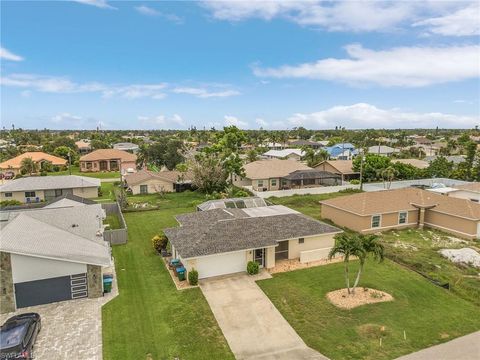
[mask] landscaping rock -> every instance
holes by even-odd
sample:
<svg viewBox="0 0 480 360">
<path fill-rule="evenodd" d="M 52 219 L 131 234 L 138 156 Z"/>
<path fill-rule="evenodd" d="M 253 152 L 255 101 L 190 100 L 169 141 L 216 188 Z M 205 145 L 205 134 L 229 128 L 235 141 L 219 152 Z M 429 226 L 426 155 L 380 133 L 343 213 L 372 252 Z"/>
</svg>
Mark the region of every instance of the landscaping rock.
<svg viewBox="0 0 480 360">
<path fill-rule="evenodd" d="M 477 268 L 480 268 L 480 254 L 476 251 L 470 248 L 463 248 L 461 249 L 443 249 L 439 251 L 442 255 L 450 260 L 455 263 L 460 263 L 469 264 Z"/>
</svg>

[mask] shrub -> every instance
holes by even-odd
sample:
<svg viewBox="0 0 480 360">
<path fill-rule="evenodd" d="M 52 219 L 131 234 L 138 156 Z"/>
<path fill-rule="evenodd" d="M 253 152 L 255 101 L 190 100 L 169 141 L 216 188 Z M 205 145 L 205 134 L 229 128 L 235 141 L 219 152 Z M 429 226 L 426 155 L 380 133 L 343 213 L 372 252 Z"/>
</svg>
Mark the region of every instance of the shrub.
<svg viewBox="0 0 480 360">
<path fill-rule="evenodd" d="M 249 275 L 253 275 L 258 274 L 259 270 L 259 265 L 257 262 L 253 261 L 249 261 L 247 265 L 247 272 Z"/>
<path fill-rule="evenodd" d="M 358 185 L 360 184 L 360 180 L 356 179 L 353 179 L 348 182 L 353 185 Z"/>
<path fill-rule="evenodd" d="M 47 172 L 45 171 L 41 171 L 40 174 L 40 176 L 47 176 Z"/>
<path fill-rule="evenodd" d="M 16 175 L 15 175 L 14 179 L 22 178 L 24 176 L 20 173 Z"/>
<path fill-rule="evenodd" d="M 189 284 L 193 286 L 198 285 L 198 271 L 194 269 L 193 269 L 189 272 L 188 273 L 188 278 Z"/>
<path fill-rule="evenodd" d="M 115 186 L 120 186 L 122 183 L 119 181 L 114 181 L 113 184 Z"/>
<path fill-rule="evenodd" d="M 60 171 L 60 167 L 55 165 L 55 166 L 52 167 L 52 170 L 55 172 L 59 172 Z"/>
<path fill-rule="evenodd" d="M 12 206 L 21 205 L 22 203 L 20 201 L 16 200 L 3 200 L 5 201 L 0 201 L 0 207 Z"/>
<path fill-rule="evenodd" d="M 156 235 L 151 239 L 153 248 L 158 252 L 159 252 L 163 249 L 166 249 L 168 241 L 168 240 L 165 235 Z"/>
</svg>

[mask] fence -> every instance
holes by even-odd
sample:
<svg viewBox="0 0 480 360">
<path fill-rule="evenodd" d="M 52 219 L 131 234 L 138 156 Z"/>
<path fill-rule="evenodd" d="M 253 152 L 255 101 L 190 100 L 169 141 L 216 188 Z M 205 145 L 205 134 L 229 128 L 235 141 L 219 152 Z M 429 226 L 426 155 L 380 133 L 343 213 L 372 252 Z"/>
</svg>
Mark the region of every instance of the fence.
<svg viewBox="0 0 480 360">
<path fill-rule="evenodd" d="M 276 197 L 286 197 L 294 195 L 319 194 L 334 193 L 342 190 L 351 189 L 359 189 L 359 185 L 339 185 L 337 186 L 326 186 L 307 188 L 292 189 L 288 190 L 264 191 L 255 191 L 250 187 L 245 187 L 250 191 L 256 196 L 263 198 Z"/>
<path fill-rule="evenodd" d="M 126 223 L 123 215 L 119 205 L 116 201 L 115 203 L 106 203 L 100 204 L 105 211 L 107 215 L 116 214 L 119 219 L 121 227 L 120 229 L 112 229 L 104 231 L 104 240 L 109 242 L 112 245 L 123 244 L 127 243 L 128 239 L 128 231 Z"/>
</svg>

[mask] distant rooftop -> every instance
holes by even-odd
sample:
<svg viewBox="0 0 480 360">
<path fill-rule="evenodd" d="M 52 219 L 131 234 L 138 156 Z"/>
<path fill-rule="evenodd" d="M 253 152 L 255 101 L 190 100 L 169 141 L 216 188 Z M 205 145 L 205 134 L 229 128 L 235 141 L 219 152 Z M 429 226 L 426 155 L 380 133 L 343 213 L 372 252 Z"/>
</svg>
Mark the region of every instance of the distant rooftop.
<svg viewBox="0 0 480 360">
<path fill-rule="evenodd" d="M 35 176 L 25 177 L 13 180 L 5 184 L 0 186 L 0 192 L 27 191 L 43 190 L 66 189 L 92 187 L 99 187 L 101 184 L 100 179 L 74 175 L 62 175 L 60 176 Z"/>
<path fill-rule="evenodd" d="M 247 197 L 243 198 L 238 198 L 220 199 L 207 201 L 197 206 L 197 210 L 204 211 L 215 209 L 228 209 L 235 208 L 242 209 L 247 208 L 264 207 L 268 205 L 263 198 L 257 197 Z"/>
</svg>

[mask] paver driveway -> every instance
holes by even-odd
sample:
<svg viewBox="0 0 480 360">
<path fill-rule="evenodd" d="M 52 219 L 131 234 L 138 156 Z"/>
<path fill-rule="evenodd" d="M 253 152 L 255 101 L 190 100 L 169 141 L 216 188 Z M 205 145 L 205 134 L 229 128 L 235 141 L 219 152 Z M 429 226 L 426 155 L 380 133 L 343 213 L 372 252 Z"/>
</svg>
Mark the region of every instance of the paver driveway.
<svg viewBox="0 0 480 360">
<path fill-rule="evenodd" d="M 66 301 L 18 309 L 15 313 L 0 314 L 0 320 L 2 324 L 7 318 L 20 313 L 31 312 L 36 312 L 41 315 L 42 327 L 35 344 L 34 351 L 35 360 L 102 360 L 102 326 L 101 309 L 102 305 L 109 301 L 118 294 L 116 278 L 113 283 L 112 292 L 101 298 Z"/>
<path fill-rule="evenodd" d="M 237 359 L 258 359 L 267 360 L 271 359 L 300 360 L 323 360 L 327 358 L 307 346 L 257 285 L 252 277 L 242 274 L 228 277 L 216 278 L 201 281 L 200 286 L 226 339 Z"/>
</svg>

